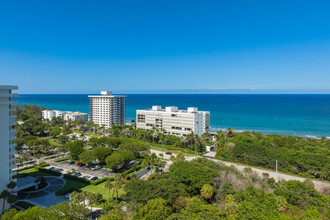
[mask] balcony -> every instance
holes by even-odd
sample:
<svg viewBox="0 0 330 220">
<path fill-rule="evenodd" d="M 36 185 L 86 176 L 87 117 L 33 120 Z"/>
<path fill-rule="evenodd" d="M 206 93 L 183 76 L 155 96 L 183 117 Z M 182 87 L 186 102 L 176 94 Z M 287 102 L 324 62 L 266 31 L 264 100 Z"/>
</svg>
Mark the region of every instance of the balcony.
<svg viewBox="0 0 330 220">
<path fill-rule="evenodd" d="M 5 98 L 14 97 L 18 97 L 18 94 L 16 93 L 7 93 L 3 94 L 5 93 L 0 93 L 0 98 Z"/>
</svg>

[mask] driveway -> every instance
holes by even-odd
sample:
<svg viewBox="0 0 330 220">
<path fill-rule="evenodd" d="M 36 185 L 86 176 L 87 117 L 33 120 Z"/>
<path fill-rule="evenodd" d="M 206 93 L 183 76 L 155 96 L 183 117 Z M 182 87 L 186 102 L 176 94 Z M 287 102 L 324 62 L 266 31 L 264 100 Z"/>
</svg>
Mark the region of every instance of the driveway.
<svg viewBox="0 0 330 220">
<path fill-rule="evenodd" d="M 48 184 L 49 185 L 44 188 L 39 190 L 29 192 L 19 191 L 18 193 L 18 197 L 19 201 L 25 201 L 35 205 L 48 208 L 53 205 L 55 205 L 64 201 L 69 201 L 69 199 L 67 199 L 63 196 L 56 196 L 54 193 L 65 185 L 65 180 L 62 179 L 62 177 L 56 177 L 46 176 L 45 179 Z"/>
</svg>

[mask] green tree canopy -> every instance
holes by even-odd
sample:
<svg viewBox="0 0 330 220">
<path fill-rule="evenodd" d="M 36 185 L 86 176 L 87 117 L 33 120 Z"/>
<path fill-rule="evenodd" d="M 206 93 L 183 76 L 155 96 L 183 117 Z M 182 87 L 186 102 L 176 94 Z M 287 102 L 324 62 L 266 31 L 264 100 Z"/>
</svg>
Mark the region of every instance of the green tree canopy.
<svg viewBox="0 0 330 220">
<path fill-rule="evenodd" d="M 97 158 L 96 154 L 94 153 L 96 152 L 90 151 L 83 151 L 79 156 L 79 160 L 83 162 L 83 163 L 90 164 L 94 162 L 95 162 L 95 161 Z"/>
<path fill-rule="evenodd" d="M 93 147 L 92 151 L 96 156 L 99 161 L 104 162 L 105 162 L 106 157 L 110 155 L 112 152 L 113 151 L 109 148 L 104 146 L 99 146 L 94 148 Z"/>
<path fill-rule="evenodd" d="M 159 198 L 155 199 L 149 200 L 147 204 L 143 206 L 143 205 L 140 206 L 138 211 L 135 213 L 134 218 L 135 219 L 140 219 L 157 220 L 166 219 L 171 213 L 172 212 L 170 207 L 167 206 L 165 200 L 161 199 L 162 198 Z"/>
<path fill-rule="evenodd" d="M 118 168 L 119 166 L 123 166 L 127 164 L 132 160 L 135 158 L 133 153 L 130 151 L 124 150 L 122 151 L 117 151 L 113 152 L 110 156 L 107 157 L 105 161 L 106 161 L 107 167 L 114 170 Z"/>
</svg>

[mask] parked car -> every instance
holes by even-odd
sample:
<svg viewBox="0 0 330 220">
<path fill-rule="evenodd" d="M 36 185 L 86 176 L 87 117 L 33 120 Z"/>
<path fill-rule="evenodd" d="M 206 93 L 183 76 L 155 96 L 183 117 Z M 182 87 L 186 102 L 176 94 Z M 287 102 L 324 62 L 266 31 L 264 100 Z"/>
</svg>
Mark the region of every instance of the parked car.
<svg viewBox="0 0 330 220">
<path fill-rule="evenodd" d="M 91 180 L 96 181 L 100 178 L 97 177 L 92 177 Z"/>
<path fill-rule="evenodd" d="M 75 161 L 71 161 L 70 160 L 69 165 L 72 165 L 76 163 Z"/>
<path fill-rule="evenodd" d="M 75 177 L 80 176 L 83 175 L 79 172 L 77 172 L 73 174 L 73 176 L 77 176 Z"/>
<path fill-rule="evenodd" d="M 87 164 L 86 166 L 87 168 L 91 168 L 95 166 L 92 164 Z"/>
<path fill-rule="evenodd" d="M 89 176 L 84 176 L 81 178 L 85 179 L 89 179 L 91 177 Z"/>
<path fill-rule="evenodd" d="M 64 170 L 62 168 L 58 168 L 57 171 L 62 172 Z"/>
<path fill-rule="evenodd" d="M 171 152 L 167 152 L 164 154 L 168 155 L 172 155 L 172 153 Z"/>
<path fill-rule="evenodd" d="M 54 167 L 50 167 L 49 170 L 56 171 L 56 168 Z"/>
<path fill-rule="evenodd" d="M 94 171 L 95 170 L 101 169 L 101 166 L 97 166 L 99 165 L 93 167 L 90 169 Z"/>
<path fill-rule="evenodd" d="M 76 165 L 79 166 L 83 166 L 84 164 L 80 162 L 77 162 Z"/>
</svg>

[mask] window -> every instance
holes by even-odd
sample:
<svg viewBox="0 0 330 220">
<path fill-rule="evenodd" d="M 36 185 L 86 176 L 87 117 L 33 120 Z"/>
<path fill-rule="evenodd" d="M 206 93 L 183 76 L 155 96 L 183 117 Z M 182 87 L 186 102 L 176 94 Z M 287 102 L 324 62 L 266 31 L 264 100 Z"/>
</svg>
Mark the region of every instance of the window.
<svg viewBox="0 0 330 220">
<path fill-rule="evenodd" d="M 145 115 L 138 115 L 138 122 L 145 122 Z"/>
<path fill-rule="evenodd" d="M 177 127 L 173 126 L 170 128 L 177 130 L 182 130 L 182 127 Z"/>
</svg>

